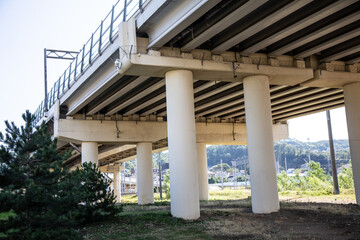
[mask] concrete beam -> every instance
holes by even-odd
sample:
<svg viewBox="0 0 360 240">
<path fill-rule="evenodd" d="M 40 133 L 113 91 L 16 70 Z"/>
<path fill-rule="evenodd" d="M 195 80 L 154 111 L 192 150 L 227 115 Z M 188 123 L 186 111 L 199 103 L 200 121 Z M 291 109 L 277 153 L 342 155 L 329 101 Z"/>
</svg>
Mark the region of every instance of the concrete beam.
<svg viewBox="0 0 360 240">
<path fill-rule="evenodd" d="M 328 62 L 334 61 L 355 53 L 360 52 L 360 45 L 353 47 L 342 51 L 334 54 L 325 58 L 321 59 L 321 61 Z"/>
<path fill-rule="evenodd" d="M 142 113 L 141 116 L 146 116 L 166 107 L 166 102 L 162 103 L 164 104 L 160 104 L 153 108 L 147 111 Z M 199 86 L 194 89 L 194 93 L 196 93 L 214 85 L 214 82 L 210 81 L 208 82 L 203 84 Z M 164 116 L 166 112 L 166 111 L 162 113 L 163 115 Z M 194 80 L 195 83 L 198 80 Z"/>
<path fill-rule="evenodd" d="M 344 34 L 338 37 L 332 39 L 314 47 L 306 50 L 295 55 L 294 57 L 297 58 L 304 58 L 320 52 L 324 50 L 334 46 L 342 43 L 355 37 L 360 36 L 360 28 L 358 28 L 354 30 Z"/>
<path fill-rule="evenodd" d="M 298 118 L 304 116 L 308 116 L 309 114 L 313 114 L 327 111 L 328 110 L 336 109 L 342 107 L 344 107 L 345 104 L 340 104 L 336 105 L 332 105 L 328 107 L 322 107 L 318 109 L 314 109 L 310 111 L 304 110 L 305 111 L 294 115 L 290 115 L 274 120 L 275 123 L 280 122 L 286 121 L 290 119 Z"/>
<path fill-rule="evenodd" d="M 323 109 L 323 111 L 329 107 L 336 105 L 343 105 L 344 103 L 344 99 L 337 99 L 332 101 L 331 101 L 312 106 L 312 104 L 308 106 L 311 106 L 309 107 L 305 107 L 299 110 L 292 111 L 288 112 L 278 115 L 273 116 L 273 120 L 277 120 L 282 119 L 289 116 L 293 115 L 297 115 L 305 112 L 309 112 L 315 110 Z"/>
<path fill-rule="evenodd" d="M 337 21 L 318 30 L 300 38 L 295 41 L 288 44 L 276 50 L 268 54 L 271 56 L 277 56 L 282 55 L 294 49 L 312 41 L 341 28 L 356 21 L 360 19 L 360 13 L 356 12 Z"/>
<path fill-rule="evenodd" d="M 243 95 L 243 91 L 237 91 L 239 92 L 235 92 L 214 100 L 210 102 L 197 106 L 195 106 L 195 110 L 196 112 L 208 107 L 209 107 L 222 102 L 230 99 L 235 97 Z M 194 115 L 197 116 L 195 117 L 204 115 L 203 113 L 201 113 Z"/>
<path fill-rule="evenodd" d="M 323 92 L 329 89 L 320 88 L 316 88 L 305 92 L 301 92 L 290 96 L 278 99 L 272 101 L 272 106 L 277 105 L 283 103 L 287 103 L 291 101 L 296 101 L 296 102 L 300 101 L 300 103 L 303 99 L 302 98 L 307 96 L 310 95 L 320 93 L 318 92 Z M 340 91 L 342 90 L 333 90 L 335 91 L 331 91 L 331 93 L 334 93 Z M 313 97 L 318 96 L 316 95 Z M 304 99 L 306 99 L 305 97 Z"/>
<path fill-rule="evenodd" d="M 342 90 L 340 89 L 331 90 L 323 89 L 323 91 L 319 93 L 314 95 L 308 94 L 306 95 L 312 95 L 307 97 L 301 98 L 299 97 L 305 96 L 307 96 L 302 93 L 303 94 L 296 94 L 295 96 L 286 98 L 289 100 L 284 100 L 282 99 L 277 101 L 273 101 L 272 104 L 272 111 L 273 111 L 288 107 L 295 105 L 301 104 L 302 103 L 311 101 L 322 98 L 337 97 L 343 97 Z M 290 99 L 295 99 L 293 100 Z"/>
<path fill-rule="evenodd" d="M 257 1 L 250 1 L 244 4 L 240 7 L 212 26 L 203 32 L 198 36 L 196 37 L 191 41 L 182 47 L 182 49 L 194 49 L 199 46 L 204 42 L 208 40 L 225 29 L 262 5 L 267 2 L 269 1 L 267 0 L 261 0 Z"/>
<path fill-rule="evenodd" d="M 357 57 L 348 61 L 346 61 L 346 64 L 355 64 L 360 62 L 360 57 Z"/>
<path fill-rule="evenodd" d="M 312 100 L 311 102 L 299 104 L 294 106 L 290 106 L 286 108 L 283 106 L 279 106 L 275 108 L 272 108 L 272 113 L 273 115 L 277 115 L 289 112 L 291 113 L 292 112 L 295 110 L 313 106 L 316 105 L 324 103 L 326 103 L 334 101 L 336 103 L 334 104 L 341 103 L 344 101 L 343 98 L 344 97 L 342 93 L 338 95 L 325 97 L 317 100 Z"/>
<path fill-rule="evenodd" d="M 105 107 L 112 102 L 117 99 L 124 94 L 140 84 L 146 81 L 149 77 L 144 77 L 140 76 L 135 80 L 124 87 L 112 95 L 92 109 L 85 114 L 88 115 L 93 115 L 95 114 L 103 108 Z"/>
<path fill-rule="evenodd" d="M 126 60 L 123 65 L 126 66 L 118 71 L 122 74 L 131 75 L 138 75 L 140 71 L 144 75 L 158 77 L 164 77 L 166 72 L 176 69 L 184 69 L 192 71 L 195 79 L 201 80 L 237 82 L 241 81 L 244 77 L 256 74 L 260 74 L 269 76 L 270 84 L 277 85 L 295 85 L 311 79 L 313 75 L 312 69 L 299 68 L 293 67 L 284 67 L 264 65 L 227 62 L 219 62 L 211 60 L 193 59 L 170 57 L 136 54 L 138 55 L 131 55 L 131 58 Z"/>
<path fill-rule="evenodd" d="M 116 113 L 127 106 L 133 103 L 139 99 L 156 90 L 164 86 L 165 84 L 165 80 L 162 80 L 160 81 L 138 94 L 128 99 L 124 102 L 120 104 L 106 113 L 105 114 L 106 116 L 110 116 Z"/>
<path fill-rule="evenodd" d="M 241 52 L 247 54 L 255 53 L 261 49 L 274 43 L 304 28 L 309 26 L 315 22 L 319 21 L 352 4 L 358 1 L 356 0 L 345 0 L 341 1 L 338 1 L 319 11 L 305 18 L 300 21 L 295 23 L 280 31 L 261 41 L 246 49 Z M 294 1 L 299 3 L 304 1 Z"/>
<path fill-rule="evenodd" d="M 308 81 L 303 83 L 302 85 L 312 87 L 318 87 L 339 88 L 343 88 L 344 85 L 353 83 L 360 82 L 360 74 L 358 73 L 346 72 L 334 72 L 323 70 L 315 70 L 314 73 L 314 78 Z"/>
<path fill-rule="evenodd" d="M 210 117 L 223 116 L 227 116 L 230 118 L 234 116 L 238 116 L 240 114 L 244 114 L 241 112 L 230 115 L 225 115 L 227 114 L 239 110 L 239 111 L 244 109 L 244 97 L 240 99 L 236 100 L 222 105 L 203 112 L 195 115 L 198 116 L 205 116 Z M 287 86 L 275 86 L 270 89 L 270 93 L 283 88 Z M 281 92 L 273 96 L 277 97 L 281 96 L 285 93 Z M 230 109 L 226 109 L 220 112 L 217 111 L 232 106 L 234 107 Z M 242 94 L 243 94 L 243 91 L 238 92 Z M 271 95 L 271 99 L 273 98 Z"/>
<path fill-rule="evenodd" d="M 246 39 L 254 35 L 259 32 L 278 21 L 284 18 L 312 1 L 313 0 L 305 0 L 303 1 L 295 1 L 289 4 L 272 14 L 252 26 L 248 28 L 244 31 L 236 35 L 228 40 L 222 44 L 216 47 L 212 50 L 212 52 L 219 53 L 223 52 L 227 50 Z M 257 51 L 252 51 L 255 52 Z"/>
<path fill-rule="evenodd" d="M 127 144 L 109 152 L 121 151 L 133 147 L 131 143 L 146 142 L 154 142 L 167 137 L 167 122 L 133 121 L 118 121 L 116 126 L 116 121 L 81 120 L 69 119 L 60 119 L 58 122 L 58 132 L 56 133 L 59 140 L 76 143 L 95 141 L 104 144 Z M 200 143 L 214 144 L 237 145 L 246 144 L 246 128 L 244 123 L 212 123 L 196 122 L 196 141 Z M 287 124 L 275 124 L 273 127 L 274 137 L 274 142 L 288 137 L 288 129 Z M 104 158 L 107 153 L 102 153 L 100 158 Z M 117 135 L 117 127 L 119 130 L 119 135 Z"/>
<path fill-rule="evenodd" d="M 237 83 L 231 83 L 223 86 L 217 87 L 209 91 L 194 98 L 194 101 L 197 102 L 214 95 L 218 93 L 229 89 L 239 85 L 242 84 L 239 82 Z M 165 111 L 159 114 L 161 116 L 165 116 L 167 113 L 167 111 Z M 213 86 L 216 86 L 214 83 Z"/>
<path fill-rule="evenodd" d="M 210 1 L 206 0 L 183 0 L 181 1 L 168 1 L 167 4 L 163 4 L 161 8 L 159 9 L 157 14 L 153 14 L 151 17 L 146 20 L 147 24 L 143 26 L 141 26 L 140 30 L 147 33 L 149 37 L 149 44 L 148 48 L 157 48 L 161 47 L 170 40 L 178 34 L 185 28 L 195 21 L 201 16 L 221 1 L 219 0 L 214 0 Z M 137 21 L 141 24 L 139 20 Z"/>
</svg>

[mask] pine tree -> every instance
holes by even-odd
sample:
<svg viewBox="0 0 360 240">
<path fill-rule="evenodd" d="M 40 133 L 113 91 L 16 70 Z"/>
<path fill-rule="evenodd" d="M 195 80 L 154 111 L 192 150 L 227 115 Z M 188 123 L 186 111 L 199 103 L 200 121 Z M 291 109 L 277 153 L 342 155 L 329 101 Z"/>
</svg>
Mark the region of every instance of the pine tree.
<svg viewBox="0 0 360 240">
<path fill-rule="evenodd" d="M 57 152 L 56 148 L 57 142 L 51 138 L 45 125 L 34 126 L 35 116 L 28 112 L 22 115 L 26 125 L 19 128 L 13 123 L 6 122 L 6 135 L 0 134 L 0 171 L 0 212 L 11 212 L 14 216 L 5 221 L 0 221 L 0 233 L 3 232 L 9 239 L 81 239 L 79 232 L 75 231 L 75 227 L 85 222 L 93 220 L 100 216 L 113 216 L 120 210 L 114 206 L 114 193 L 106 191 L 109 185 L 96 167 L 90 164 L 84 165 L 82 169 L 71 173 L 63 166 L 63 162 L 68 158 L 68 154 L 62 155 Z"/>
</svg>

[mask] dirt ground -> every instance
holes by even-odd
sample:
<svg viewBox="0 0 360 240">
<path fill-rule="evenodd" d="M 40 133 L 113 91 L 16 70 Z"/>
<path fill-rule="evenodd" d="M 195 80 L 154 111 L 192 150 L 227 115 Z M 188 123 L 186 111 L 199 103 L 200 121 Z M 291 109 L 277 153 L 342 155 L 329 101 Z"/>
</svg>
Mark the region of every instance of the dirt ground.
<svg viewBox="0 0 360 240">
<path fill-rule="evenodd" d="M 216 201 L 209 204 L 202 204 L 200 221 L 206 222 L 206 231 L 215 239 L 360 239 L 360 206 L 353 204 L 308 203 L 294 202 L 282 202 L 280 211 L 276 213 L 266 214 L 254 214 L 251 212 L 250 203 L 244 200 L 236 200 L 225 203 L 222 201 Z"/>
<path fill-rule="evenodd" d="M 124 210 L 119 218 L 99 225 L 88 226 L 84 229 L 85 239 L 163 239 L 219 239 L 223 240 L 230 239 L 342 239 L 360 239 L 360 206 L 353 203 L 341 204 L 337 202 L 346 202 L 344 198 L 334 197 L 326 203 L 309 202 L 313 200 L 321 200 L 320 197 L 297 198 L 287 197 L 281 200 L 279 212 L 268 214 L 253 214 L 251 210 L 251 201 L 250 197 L 242 199 L 228 200 L 202 201 L 200 205 L 201 209 L 201 217 L 193 221 L 189 221 L 173 218 L 170 213 L 170 202 L 163 202 L 144 206 L 140 206 L 135 203 L 123 204 Z"/>
</svg>

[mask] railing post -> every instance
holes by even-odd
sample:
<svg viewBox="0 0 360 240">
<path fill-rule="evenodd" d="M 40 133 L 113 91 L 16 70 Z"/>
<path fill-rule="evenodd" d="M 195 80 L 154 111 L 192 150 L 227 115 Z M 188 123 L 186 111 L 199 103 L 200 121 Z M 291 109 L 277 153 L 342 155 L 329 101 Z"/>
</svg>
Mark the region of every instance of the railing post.
<svg viewBox="0 0 360 240">
<path fill-rule="evenodd" d="M 44 80 L 45 96 L 45 107 L 44 111 L 48 111 L 48 109 L 47 105 L 48 101 L 47 94 L 48 94 L 47 89 L 47 50 L 48 49 L 44 48 Z"/>
<path fill-rule="evenodd" d="M 126 22 L 126 17 L 127 13 L 126 8 L 127 10 L 127 0 L 124 0 L 124 4 L 123 15 L 123 22 Z"/>
<path fill-rule="evenodd" d="M 80 54 L 77 54 L 75 61 L 74 75 L 74 81 L 76 81 L 76 73 L 77 67 L 78 63 L 77 65 L 78 61 L 78 55 Z"/>
<path fill-rule="evenodd" d="M 56 97 L 56 93 L 55 84 L 53 87 L 52 103 L 52 106 L 54 104 Z"/>
<path fill-rule="evenodd" d="M 81 69 L 81 74 L 83 71 L 84 62 L 85 52 L 85 43 L 83 46 L 82 54 Z"/>
<path fill-rule="evenodd" d="M 65 89 L 66 75 L 66 71 L 65 69 L 63 76 L 63 88 L 62 90 L 64 93 Z"/>
<path fill-rule="evenodd" d="M 93 35 L 95 34 L 92 33 L 90 45 L 89 58 L 89 63 L 91 66 L 92 55 L 93 41 Z"/>
<path fill-rule="evenodd" d="M 113 4 L 112 9 L 110 22 L 109 35 L 109 40 L 112 45 L 113 42 L 112 37 L 113 27 L 114 11 L 114 6 Z"/>
<path fill-rule="evenodd" d="M 142 14 L 143 11 L 142 7 L 143 1 L 142 0 L 139 0 L 139 9 Z"/>
<path fill-rule="evenodd" d="M 60 93 L 60 84 L 61 76 L 58 80 L 57 93 L 57 99 L 59 99 Z"/>
<path fill-rule="evenodd" d="M 50 108 L 52 100 L 53 94 L 53 93 L 52 89 L 53 91 L 53 87 L 50 91 L 49 98 L 48 106 L 46 107 Z"/>
<path fill-rule="evenodd" d="M 98 53 L 101 57 L 101 52 L 102 38 L 103 23 L 103 19 L 101 22 L 100 29 L 99 44 L 98 51 Z"/>
<path fill-rule="evenodd" d="M 72 63 L 71 61 L 69 68 L 68 81 L 68 90 L 70 88 L 71 78 L 71 69 Z"/>
</svg>

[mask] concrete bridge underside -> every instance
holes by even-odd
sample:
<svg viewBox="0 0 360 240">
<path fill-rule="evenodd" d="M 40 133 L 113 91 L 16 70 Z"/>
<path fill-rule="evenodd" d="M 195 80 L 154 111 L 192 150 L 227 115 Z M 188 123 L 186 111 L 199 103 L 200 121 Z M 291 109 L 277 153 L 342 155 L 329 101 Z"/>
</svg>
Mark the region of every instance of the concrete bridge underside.
<svg viewBox="0 0 360 240">
<path fill-rule="evenodd" d="M 247 1 L 194 0 L 174 1 L 159 0 L 147 2 L 142 11 L 126 22 L 120 24 L 118 33 L 94 64 L 82 74 L 56 102 L 49 111 L 46 120 L 49 124 L 53 124 L 53 132 L 65 149 L 68 143 L 77 145 L 81 152 L 68 160 L 68 164 L 75 166 L 85 161 L 95 162 L 105 171 L 116 171 L 118 164 L 137 157 L 139 204 L 153 203 L 151 153 L 169 148 L 171 183 L 171 211 L 173 216 L 188 219 L 199 218 L 199 200 L 207 199 L 206 144 L 248 144 L 251 174 L 252 206 L 254 214 L 278 211 L 279 205 L 277 192 L 273 141 L 288 138 L 287 119 L 345 106 L 346 110 L 357 203 L 360 204 L 360 109 L 357 105 L 360 101 L 360 38 L 360 2 L 355 0 L 301 1 L 269 1 L 265 0 Z"/>
</svg>

